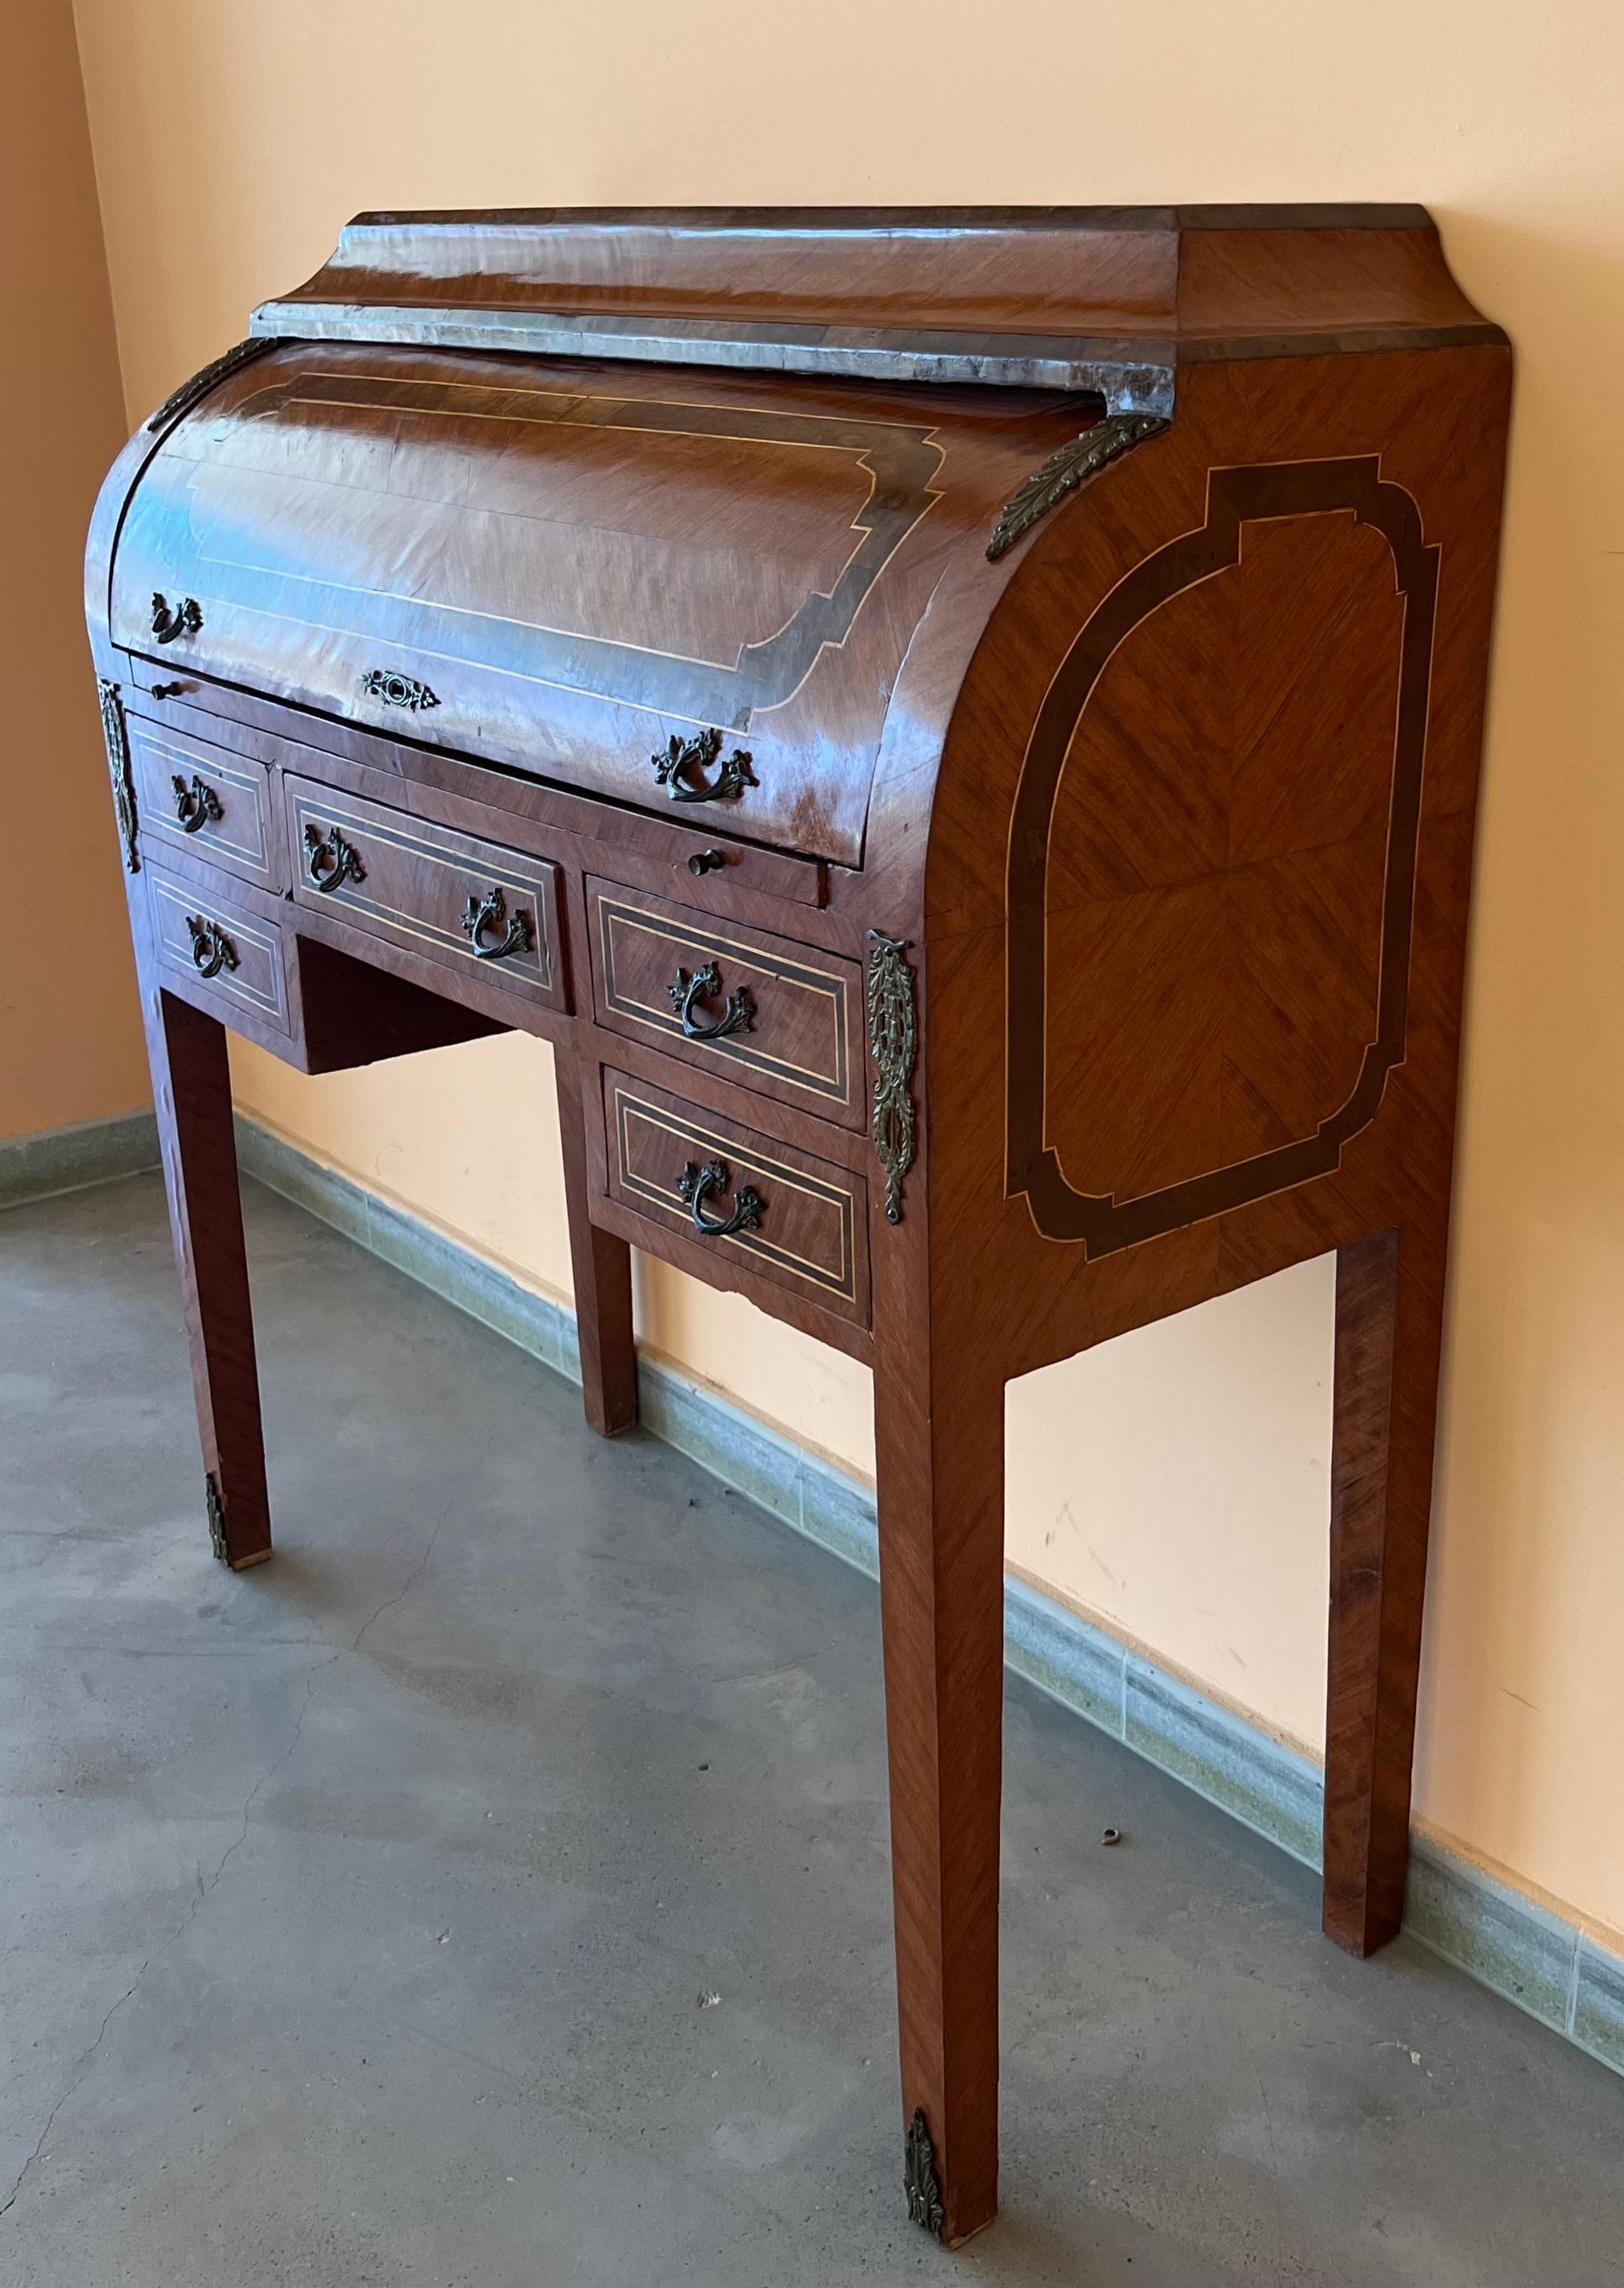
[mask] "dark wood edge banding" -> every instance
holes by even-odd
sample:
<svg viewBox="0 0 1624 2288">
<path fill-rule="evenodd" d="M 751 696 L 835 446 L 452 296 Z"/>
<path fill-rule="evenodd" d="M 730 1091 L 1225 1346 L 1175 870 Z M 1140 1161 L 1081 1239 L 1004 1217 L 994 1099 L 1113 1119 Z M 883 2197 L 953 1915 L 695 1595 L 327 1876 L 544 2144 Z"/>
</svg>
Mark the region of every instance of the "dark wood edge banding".
<svg viewBox="0 0 1624 2288">
<path fill-rule="evenodd" d="M 1505 330 L 1490 320 L 1481 319 L 1450 324 L 1371 325 L 1308 333 L 1198 335 L 1180 334 L 1177 353 L 1179 363 L 1226 362 L 1483 346 L 1510 346 Z"/>
<path fill-rule="evenodd" d="M 537 227 L 677 228 L 685 232 L 810 229 L 827 234 L 973 232 L 979 227 L 1026 234 L 1192 230 L 1371 228 L 1430 229 L 1434 221 L 1425 204 L 1411 202 L 1284 203 L 1121 205 L 828 206 L 796 208 L 671 207 L 625 208 L 578 207 L 377 211 L 359 214 L 346 226 L 339 244 L 348 251 L 353 239 L 369 231 L 440 226 L 466 231 L 472 224 L 515 228 Z"/>
</svg>

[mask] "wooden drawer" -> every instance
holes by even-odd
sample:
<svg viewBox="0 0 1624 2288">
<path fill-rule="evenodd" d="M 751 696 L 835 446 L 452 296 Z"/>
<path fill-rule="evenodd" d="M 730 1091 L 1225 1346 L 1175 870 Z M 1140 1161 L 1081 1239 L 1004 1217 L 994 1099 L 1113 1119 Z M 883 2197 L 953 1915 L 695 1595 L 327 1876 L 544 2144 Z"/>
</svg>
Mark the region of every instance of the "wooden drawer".
<svg viewBox="0 0 1624 2288">
<path fill-rule="evenodd" d="M 162 965 L 178 973 L 192 989 L 188 997 L 198 998 L 196 989 L 202 986 L 223 1021 L 231 1023 L 234 1012 L 248 1011 L 275 1032 L 292 1035 L 281 932 L 277 924 L 254 913 L 230 894 L 228 885 L 189 881 L 154 867 L 149 868 L 148 903 L 154 941 Z"/>
<path fill-rule="evenodd" d="M 290 776 L 286 782 L 295 900 L 302 907 L 335 915 L 405 949 L 464 970 L 477 970 L 490 986 L 555 1009 L 566 1006 L 565 985 L 558 955 L 557 867 L 431 822 L 408 818 L 379 804 Z M 471 925 L 479 920 L 477 953 Z"/>
<path fill-rule="evenodd" d="M 758 1092 L 855 1127 L 863 1120 L 861 1069 L 853 1050 L 862 977 L 856 965 L 602 881 L 588 881 L 590 949 L 596 1014 L 606 1029 L 669 1049 L 671 1053 Z"/>
<path fill-rule="evenodd" d="M 687 1243 L 683 1254 L 719 1259 L 866 1325 L 869 1304 L 866 1185 L 852 1172 L 698 1108 L 647 1084 L 608 1070 L 604 1074 L 609 1192 L 654 1227 Z M 710 1228 L 720 1221 L 738 1226 L 725 1232 Z M 696 1227 L 695 1208 L 707 1228 Z"/>
<path fill-rule="evenodd" d="M 171 849 L 208 860 L 271 892 L 281 888 L 281 855 L 272 831 L 269 775 L 263 763 L 164 727 L 131 718 L 127 727 L 140 840 L 150 852 Z"/>
</svg>

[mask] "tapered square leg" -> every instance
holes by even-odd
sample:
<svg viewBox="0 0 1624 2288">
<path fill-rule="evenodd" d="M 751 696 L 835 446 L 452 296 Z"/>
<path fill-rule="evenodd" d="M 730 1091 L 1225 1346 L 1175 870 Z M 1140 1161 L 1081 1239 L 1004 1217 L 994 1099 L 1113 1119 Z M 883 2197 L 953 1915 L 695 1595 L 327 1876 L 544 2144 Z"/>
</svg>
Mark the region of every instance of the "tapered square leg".
<svg viewBox="0 0 1624 2288">
<path fill-rule="evenodd" d="M 1401 1924 L 1407 1863 L 1413 1752 L 1433 1465 L 1443 1298 L 1444 1241 L 1407 1227 L 1362 1240 L 1338 1251 L 1332 1477 L 1331 1579 L 1324 1840 L 1323 1927 L 1337 1942 L 1363 1956 L 1395 1937 Z"/>
<path fill-rule="evenodd" d="M 968 1343 L 934 1352 L 934 1380 L 924 1346 L 880 1339 L 875 1387 L 879 1533 L 903 2112 L 909 2210 L 950 2244 L 965 2239 L 994 2218 L 997 2195 L 998 1917 L 1002 1684 L 1003 1398 L 1000 1380 L 967 1378 L 949 1362 L 969 1352 Z"/>
<path fill-rule="evenodd" d="M 554 1052 L 584 1411 L 590 1426 L 603 1436 L 614 1436 L 632 1428 L 638 1418 L 630 1246 L 625 1241 L 595 1226 L 590 1219 L 581 1063 L 576 1056 L 560 1045 Z"/>
<path fill-rule="evenodd" d="M 226 1033 L 218 1021 L 168 993 L 143 969 L 142 995 L 150 1064 L 177 1262 L 179 1270 L 204 1465 L 206 1508 L 215 1553 L 234 1569 L 244 1569 L 270 1557 L 271 1538 L 258 1386 L 235 1150 Z"/>
</svg>

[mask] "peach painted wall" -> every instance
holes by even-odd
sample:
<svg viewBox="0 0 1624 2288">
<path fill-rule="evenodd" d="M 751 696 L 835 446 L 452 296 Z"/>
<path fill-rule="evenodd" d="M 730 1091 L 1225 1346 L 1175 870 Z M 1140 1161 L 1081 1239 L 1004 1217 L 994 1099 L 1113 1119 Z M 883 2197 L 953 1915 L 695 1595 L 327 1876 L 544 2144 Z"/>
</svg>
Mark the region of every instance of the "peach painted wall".
<svg viewBox="0 0 1624 2288">
<path fill-rule="evenodd" d="M 0 11 L 0 291 L 7 351 L 0 360 L 0 687 L 4 695 L 0 796 L 10 846 L 7 897 L 0 907 L 0 1140 L 131 1109 L 150 1101 L 95 690 L 81 606 L 83 535 L 99 482 L 127 428 L 70 0 L 31 0 Z"/>
<path fill-rule="evenodd" d="M 1357 11 L 1283 0 L 1168 0 L 1156 12 L 1080 10 L 1068 0 L 763 10 L 632 0 L 614 11 L 538 10 L 527 0 L 79 0 L 77 14 L 131 415 L 239 334 L 250 303 L 308 274 L 356 210 L 514 203 L 1425 199 L 1467 290 L 1515 337 L 1519 380 L 1473 963 L 1454 1286 L 1417 1810 L 1425 1824 L 1606 1927 L 1624 1927 L 1624 1841 L 1614 1745 L 1624 1734 L 1624 1417 L 1619 1375 L 1624 1340 L 1624 128 L 1617 0 L 1551 0 L 1533 31 L 1507 0 L 1369 0 Z M 1321 1737 L 1331 1288 L 1319 1263 L 1013 1388 L 1009 1550 L 1020 1568 L 1294 1738 Z M 553 1288 L 566 1283 L 547 1052 L 519 1039 L 443 1053 L 418 1067 L 306 1084 L 249 1054 L 237 1066 L 244 1101 L 329 1158 Z M 859 1468 L 871 1466 L 870 1394 L 862 1371 L 654 1267 L 639 1295 L 645 1337 Z"/>
</svg>

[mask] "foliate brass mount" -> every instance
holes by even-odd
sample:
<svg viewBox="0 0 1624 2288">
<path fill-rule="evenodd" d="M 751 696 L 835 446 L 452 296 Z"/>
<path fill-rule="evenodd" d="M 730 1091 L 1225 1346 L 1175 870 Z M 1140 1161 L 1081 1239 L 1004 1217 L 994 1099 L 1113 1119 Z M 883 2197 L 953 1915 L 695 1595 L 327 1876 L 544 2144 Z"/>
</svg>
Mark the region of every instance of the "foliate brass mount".
<svg viewBox="0 0 1624 2288">
<path fill-rule="evenodd" d="M 1170 424 L 1161 416 L 1144 413 L 1111 415 L 1052 454 L 1018 489 L 1001 512 L 985 553 L 989 561 L 995 561 L 1071 491 L 1133 445 L 1166 429 Z"/>
<path fill-rule="evenodd" d="M 181 385 L 163 402 L 146 425 L 149 433 L 157 432 L 182 416 L 239 368 L 281 346 L 284 338 L 268 336 L 247 338 L 216 358 Z"/>
<path fill-rule="evenodd" d="M 730 1181 L 727 1163 L 717 1158 L 701 1166 L 692 1161 L 685 1164 L 677 1184 L 678 1196 L 690 1211 L 694 1229 L 704 1236 L 725 1236 L 759 1227 L 764 1204 L 753 1188 L 747 1186 L 734 1192 L 733 1210 L 725 1219 L 711 1221 L 703 1215 L 704 1200 L 711 1192 L 725 1193 Z"/>
<path fill-rule="evenodd" d="M 905 957 L 911 943 L 870 929 L 867 990 L 868 1043 L 874 1074 L 871 1123 L 872 1141 L 886 1176 L 885 1215 L 893 1225 L 900 1222 L 902 1183 L 915 1155 L 915 1111 L 909 1090 L 917 1054 L 915 974 Z"/>
<path fill-rule="evenodd" d="M 945 2237 L 946 2214 L 936 2172 L 934 2149 L 923 2109 L 915 2108 L 906 2135 L 904 2180 L 909 2220 L 929 2231 L 939 2241 Z"/>
<path fill-rule="evenodd" d="M 222 971 L 234 972 L 241 963 L 234 942 L 217 923 L 204 916 L 186 914 L 186 920 L 191 941 L 193 965 L 202 979 L 211 979 Z"/>
<path fill-rule="evenodd" d="M 211 1549 L 215 1558 L 223 1562 L 228 1561 L 226 1529 L 225 1502 L 214 1473 L 205 1473 L 205 1505 Z"/>
<path fill-rule="evenodd" d="M 197 633 L 203 624 L 202 609 L 195 597 L 183 596 L 172 608 L 162 592 L 154 592 L 152 600 L 151 632 L 159 643 L 167 645 L 184 636 Z"/>
<path fill-rule="evenodd" d="M 138 823 L 127 735 L 118 685 L 102 677 L 98 682 L 105 744 L 119 831 L 128 872 L 133 874 L 140 870 L 137 839 Z"/>
<path fill-rule="evenodd" d="M 712 727 L 685 739 L 673 733 L 663 753 L 658 751 L 649 758 L 658 783 L 664 786 L 671 801 L 693 803 L 737 799 L 747 787 L 759 784 L 752 770 L 750 752 L 737 748 L 722 762 L 714 781 L 706 781 L 702 775 L 718 758 L 722 742 L 721 732 Z"/>
<path fill-rule="evenodd" d="M 696 1003 L 721 992 L 720 966 L 712 960 L 692 974 L 680 965 L 667 992 L 685 1038 L 704 1042 L 719 1040 L 733 1033 L 749 1029 L 755 1015 L 755 1000 L 747 987 L 737 987 L 727 995 L 724 1013 L 707 1023 L 694 1014 Z"/>
<path fill-rule="evenodd" d="M 360 687 L 364 695 L 379 700 L 383 704 L 403 708 L 415 712 L 433 709 L 440 703 L 437 695 L 425 682 L 400 672 L 382 669 L 372 669 L 362 674 Z"/>
<path fill-rule="evenodd" d="M 307 849 L 306 873 L 315 888 L 323 894 L 331 894 L 347 879 L 359 883 L 366 878 L 366 870 L 359 854 L 335 826 L 326 835 L 318 824 L 312 822 L 305 825 L 304 838 Z"/>
<path fill-rule="evenodd" d="M 196 833 L 205 823 L 218 822 L 224 818 L 223 807 L 216 790 L 194 772 L 189 788 L 184 775 L 172 774 L 171 782 L 176 801 L 176 817 L 186 835 Z"/>
<path fill-rule="evenodd" d="M 469 936 L 474 957 L 486 960 L 499 960 L 530 949 L 533 941 L 529 917 L 520 909 L 508 918 L 503 889 L 495 886 L 481 898 L 476 894 L 470 896 L 461 926 Z M 495 943 L 483 941 L 487 930 L 497 933 Z"/>
</svg>

